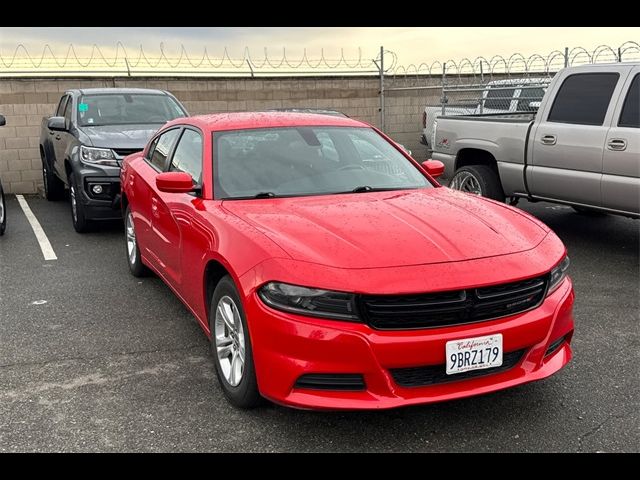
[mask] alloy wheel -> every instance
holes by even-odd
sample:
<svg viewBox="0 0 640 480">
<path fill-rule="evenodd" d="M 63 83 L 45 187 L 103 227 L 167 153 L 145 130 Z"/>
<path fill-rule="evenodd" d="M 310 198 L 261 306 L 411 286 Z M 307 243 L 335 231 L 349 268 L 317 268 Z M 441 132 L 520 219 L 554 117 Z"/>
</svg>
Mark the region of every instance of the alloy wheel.
<svg viewBox="0 0 640 480">
<path fill-rule="evenodd" d="M 126 218 L 126 236 L 128 257 L 130 264 L 134 265 L 136 261 L 136 256 L 137 244 L 132 214 L 133 213 L 129 212 Z"/>
<path fill-rule="evenodd" d="M 215 344 L 217 357 L 221 371 L 225 379 L 233 387 L 240 385 L 244 372 L 245 360 L 245 339 L 244 330 L 240 313 L 233 299 L 228 296 L 223 296 L 219 301 L 216 309 L 214 327 Z"/>
<path fill-rule="evenodd" d="M 461 191 L 475 194 L 482 195 L 482 190 L 480 184 L 478 180 L 471 172 L 464 171 L 455 175 L 451 183 L 450 188 Z"/>
<path fill-rule="evenodd" d="M 1 194 L 0 197 L 0 225 L 4 222 L 5 216 L 5 209 L 4 198 Z"/>
<path fill-rule="evenodd" d="M 72 184 L 70 187 L 70 196 L 72 211 L 73 219 L 76 224 L 78 219 L 77 214 L 77 209 L 76 194 L 74 185 Z"/>
</svg>

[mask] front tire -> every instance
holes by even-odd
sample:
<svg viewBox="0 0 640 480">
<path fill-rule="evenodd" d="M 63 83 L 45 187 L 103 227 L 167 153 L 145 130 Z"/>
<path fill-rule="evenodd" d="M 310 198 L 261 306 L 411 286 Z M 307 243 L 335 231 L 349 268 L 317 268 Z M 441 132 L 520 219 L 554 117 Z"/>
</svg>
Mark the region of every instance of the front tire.
<svg viewBox="0 0 640 480">
<path fill-rule="evenodd" d="M 211 348 L 214 359 L 217 377 L 224 394 L 230 403 L 236 407 L 246 409 L 256 407 L 263 401 L 258 389 L 254 366 L 251 341 L 245 315 L 238 292 L 231 277 L 227 275 L 218 283 L 212 296 L 209 313 L 209 324 L 211 336 Z"/>
<path fill-rule="evenodd" d="M 456 170 L 455 174 L 451 180 L 449 187 L 461 191 L 472 193 L 496 200 L 501 202 L 505 202 L 505 195 L 499 177 L 489 166 L 483 165 L 474 165 L 472 166 L 466 166 Z"/>
<path fill-rule="evenodd" d="M 64 193 L 64 184 L 55 174 L 48 165 L 46 159 L 42 158 L 42 170 L 44 190 L 45 198 L 50 201 L 60 200 Z"/>
<path fill-rule="evenodd" d="M 140 251 L 135 230 L 134 221 L 130 206 L 127 206 L 125 213 L 125 229 L 127 253 L 127 260 L 130 272 L 135 277 L 141 277 L 146 276 L 149 272 L 146 266 L 142 263 Z"/>
<path fill-rule="evenodd" d="M 6 229 L 6 205 L 4 193 L 1 182 L 0 185 L 0 236 L 3 235 Z"/>
<path fill-rule="evenodd" d="M 80 200 L 81 190 L 77 185 L 75 179 L 75 173 L 70 173 L 69 180 L 70 197 L 72 220 L 74 229 L 79 233 L 84 233 L 88 231 L 90 225 L 85 216 L 85 210 L 84 206 Z"/>
</svg>

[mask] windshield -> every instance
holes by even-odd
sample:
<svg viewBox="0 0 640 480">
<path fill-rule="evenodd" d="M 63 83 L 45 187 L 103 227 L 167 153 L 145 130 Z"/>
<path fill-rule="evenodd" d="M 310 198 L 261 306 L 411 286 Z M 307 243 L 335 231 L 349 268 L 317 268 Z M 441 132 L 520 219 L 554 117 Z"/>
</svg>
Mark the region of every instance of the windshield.
<svg viewBox="0 0 640 480">
<path fill-rule="evenodd" d="M 222 199 L 314 195 L 381 190 L 395 190 L 433 187 L 424 175 L 392 145 L 371 128 L 333 127 L 288 127 L 215 132 L 214 137 L 214 189 L 216 198 Z"/>
<path fill-rule="evenodd" d="M 78 103 L 78 125 L 85 126 L 120 125 L 131 124 L 151 124 L 155 123 L 162 124 L 168 121 L 186 115 L 174 99 L 166 95 L 156 94 L 107 94 L 85 95 L 81 96 Z"/>
</svg>

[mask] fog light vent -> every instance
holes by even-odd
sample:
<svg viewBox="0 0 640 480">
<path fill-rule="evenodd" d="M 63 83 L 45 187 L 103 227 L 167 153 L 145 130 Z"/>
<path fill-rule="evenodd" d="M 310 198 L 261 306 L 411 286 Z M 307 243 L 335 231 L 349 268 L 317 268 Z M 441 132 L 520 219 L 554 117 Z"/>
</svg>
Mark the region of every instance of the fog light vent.
<svg viewBox="0 0 640 480">
<path fill-rule="evenodd" d="M 298 378 L 295 384 L 295 388 L 322 390 L 360 391 L 366 389 L 363 375 L 359 374 L 305 374 Z"/>
<path fill-rule="evenodd" d="M 565 336 L 563 336 L 551 343 L 547 350 L 545 354 L 545 357 L 550 355 L 560 348 L 564 342 L 565 340 Z"/>
</svg>

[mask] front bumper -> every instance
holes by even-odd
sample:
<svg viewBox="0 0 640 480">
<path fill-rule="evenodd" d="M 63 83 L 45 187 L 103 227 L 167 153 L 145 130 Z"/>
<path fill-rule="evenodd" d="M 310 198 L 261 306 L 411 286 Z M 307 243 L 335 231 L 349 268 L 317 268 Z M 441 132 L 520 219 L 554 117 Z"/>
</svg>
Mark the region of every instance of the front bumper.
<svg viewBox="0 0 640 480">
<path fill-rule="evenodd" d="M 252 339 L 258 384 L 262 395 L 277 403 L 299 408 L 336 409 L 382 409 L 456 399 L 496 391 L 548 377 L 560 369 L 570 361 L 572 354 L 570 343 L 574 328 L 572 310 L 574 295 L 571 282 L 569 278 L 536 309 L 501 319 L 451 327 L 405 331 L 385 331 L 375 330 L 364 324 L 315 319 L 279 312 L 264 305 L 254 292 L 248 297 L 246 305 Z M 524 354 L 516 365 L 508 370 L 467 379 L 416 387 L 401 387 L 394 381 L 389 369 L 445 364 L 445 342 L 455 339 L 502 333 L 504 353 L 524 349 Z M 360 391 L 321 390 L 294 387 L 296 380 L 303 374 L 362 374 L 366 387 Z M 545 355 L 551 344 L 562 336 L 566 340 L 551 354 Z"/>
<path fill-rule="evenodd" d="M 122 218 L 120 207 L 120 167 L 112 167 L 90 166 L 82 163 L 80 168 L 76 173 L 78 185 L 81 191 L 80 200 L 84 208 L 86 218 L 92 220 L 114 220 Z M 95 194 L 92 190 L 93 185 L 100 185 L 102 188 L 102 194 Z"/>
</svg>

